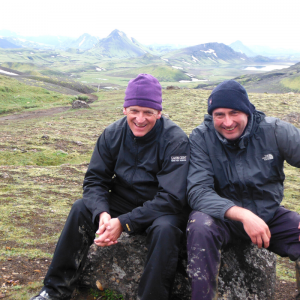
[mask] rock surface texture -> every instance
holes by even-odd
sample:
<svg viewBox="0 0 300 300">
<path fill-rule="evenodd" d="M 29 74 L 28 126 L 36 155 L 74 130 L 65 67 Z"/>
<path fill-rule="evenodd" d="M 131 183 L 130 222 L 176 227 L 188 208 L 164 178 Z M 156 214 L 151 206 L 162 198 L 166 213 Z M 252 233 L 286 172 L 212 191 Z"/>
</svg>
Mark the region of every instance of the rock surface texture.
<svg viewBox="0 0 300 300">
<path fill-rule="evenodd" d="M 86 108 L 90 108 L 90 106 L 84 101 L 80 100 L 76 100 L 72 102 L 72 107 L 73 109 Z"/>
<path fill-rule="evenodd" d="M 86 286 L 95 288 L 112 289 L 123 295 L 125 300 L 133 300 L 137 298 L 137 288 L 140 276 L 141 276 L 147 252 L 145 245 L 146 236 L 130 236 L 123 232 L 119 240 L 119 243 L 113 246 L 102 248 L 92 245 L 90 249 L 85 267 L 79 283 L 80 286 Z M 276 256 L 270 252 L 264 249 L 259 249 L 252 244 L 248 244 L 243 242 L 239 242 L 233 246 L 225 249 L 222 253 L 222 258 L 219 279 L 219 300 L 259 300 L 272 299 L 275 290 L 276 264 Z M 191 291 L 186 272 L 186 266 L 187 262 L 185 253 L 182 251 L 171 298 L 173 300 L 189 300 Z"/>
</svg>

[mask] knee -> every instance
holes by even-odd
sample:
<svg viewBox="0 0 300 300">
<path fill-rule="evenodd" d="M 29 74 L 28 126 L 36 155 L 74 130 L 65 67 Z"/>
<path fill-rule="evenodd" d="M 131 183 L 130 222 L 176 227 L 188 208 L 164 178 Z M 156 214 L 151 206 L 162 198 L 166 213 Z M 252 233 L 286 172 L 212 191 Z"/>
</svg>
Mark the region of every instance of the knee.
<svg viewBox="0 0 300 300">
<path fill-rule="evenodd" d="M 76 224 L 85 224 L 89 226 L 87 227 L 92 227 L 92 229 L 95 225 L 92 221 L 92 214 L 87 208 L 81 198 L 73 203 L 69 216 L 69 217 L 75 225 Z M 97 224 L 96 224 L 97 226 L 99 225 Z"/>
<path fill-rule="evenodd" d="M 208 238 L 215 234 L 217 230 L 217 227 L 216 220 L 212 217 L 204 213 L 197 211 L 193 211 L 190 215 L 186 231 L 187 236 L 199 237 L 199 239 L 203 239 Z"/>
<path fill-rule="evenodd" d="M 152 237 L 152 240 L 158 240 L 162 243 L 167 243 L 178 244 L 181 240 L 183 234 L 181 230 L 177 227 L 167 222 L 165 223 L 161 223 L 150 227 L 148 233 L 148 235 Z"/>
<path fill-rule="evenodd" d="M 79 199 L 75 201 L 72 206 L 72 209 L 76 209 L 82 207 L 83 204 L 84 206 L 83 199 Z"/>
<path fill-rule="evenodd" d="M 87 210 L 85 205 L 83 201 L 83 199 L 78 199 L 80 200 L 76 200 L 73 204 L 71 209 L 71 213 L 72 212 L 78 213 L 83 212 Z"/>
</svg>

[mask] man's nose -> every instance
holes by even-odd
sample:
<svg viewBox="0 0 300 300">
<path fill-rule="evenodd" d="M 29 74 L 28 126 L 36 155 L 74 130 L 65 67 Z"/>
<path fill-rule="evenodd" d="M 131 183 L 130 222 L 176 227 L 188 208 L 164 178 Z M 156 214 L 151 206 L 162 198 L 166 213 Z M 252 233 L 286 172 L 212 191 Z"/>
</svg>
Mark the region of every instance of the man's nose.
<svg viewBox="0 0 300 300">
<path fill-rule="evenodd" d="M 143 112 L 139 112 L 137 116 L 136 117 L 137 122 L 141 123 L 144 122 L 145 118 Z"/>
<path fill-rule="evenodd" d="M 224 118 L 223 125 L 227 127 L 231 127 L 233 122 L 232 121 L 231 117 L 229 116 L 225 116 Z"/>
</svg>

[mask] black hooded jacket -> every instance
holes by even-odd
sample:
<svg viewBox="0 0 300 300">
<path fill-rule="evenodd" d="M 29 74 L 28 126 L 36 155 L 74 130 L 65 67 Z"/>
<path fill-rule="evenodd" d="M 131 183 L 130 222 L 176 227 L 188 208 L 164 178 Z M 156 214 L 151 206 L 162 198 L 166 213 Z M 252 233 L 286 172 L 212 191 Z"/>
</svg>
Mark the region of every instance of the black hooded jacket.
<svg viewBox="0 0 300 300">
<path fill-rule="evenodd" d="M 285 178 L 283 166 L 285 160 L 293 166 L 300 168 L 300 130 L 290 124 L 276 118 L 266 117 L 263 113 L 255 111 L 249 120 L 245 133 L 235 144 L 230 143 L 215 131 L 211 115 L 206 115 L 203 123 L 194 129 L 190 137 L 191 153 L 190 165 L 188 177 L 188 202 L 192 209 L 201 211 L 211 216 L 224 220 L 224 214 L 231 207 L 235 205 L 248 209 L 260 217 L 266 222 L 272 218 L 283 198 L 283 183 Z"/>
<path fill-rule="evenodd" d="M 186 204 L 185 193 L 190 151 L 188 138 L 181 128 L 170 120 L 163 117 L 157 120 L 152 130 L 142 137 L 135 137 L 128 126 L 126 116 L 107 127 L 97 141 L 83 184 L 84 191 L 83 196 L 84 203 L 93 215 L 93 222 L 100 213 L 114 210 L 120 214 L 119 219 L 124 230 L 128 233 L 135 233 L 144 231 L 157 217 L 168 214 L 178 214 Z"/>
</svg>

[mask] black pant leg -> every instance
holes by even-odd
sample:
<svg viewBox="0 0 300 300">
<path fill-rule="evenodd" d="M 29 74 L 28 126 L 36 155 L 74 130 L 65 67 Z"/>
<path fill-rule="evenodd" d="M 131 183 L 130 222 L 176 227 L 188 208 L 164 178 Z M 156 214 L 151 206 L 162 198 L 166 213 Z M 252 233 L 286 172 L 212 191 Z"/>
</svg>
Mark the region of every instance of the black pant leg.
<svg viewBox="0 0 300 300">
<path fill-rule="evenodd" d="M 176 272 L 180 247 L 184 229 L 187 222 L 188 215 L 181 214 L 179 215 L 168 215 L 157 218 L 147 230 L 147 244 L 148 252 L 146 261 L 144 271 L 141 277 L 138 289 L 138 299 L 143 300 L 165 300 L 169 299 Z"/>
<path fill-rule="evenodd" d="M 66 222 L 56 247 L 52 262 L 44 280 L 44 286 L 43 290 L 51 296 L 61 299 L 69 299 L 75 287 L 76 282 L 84 265 L 90 245 L 94 242 L 95 234 L 98 228 L 98 224 L 92 224 L 92 216 L 81 199 L 76 201 L 73 205 Z"/>
</svg>

